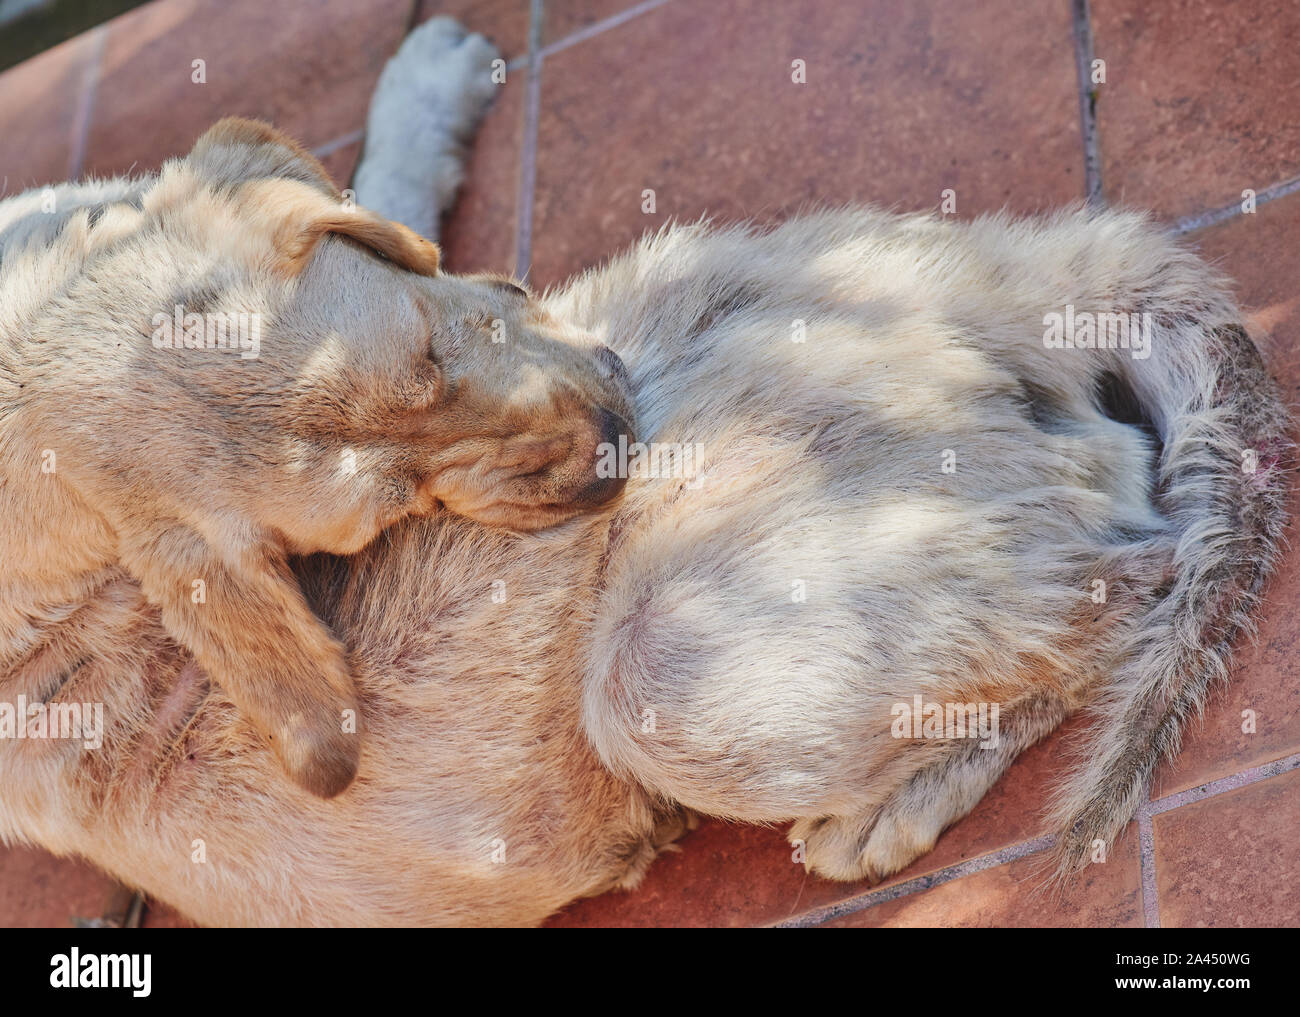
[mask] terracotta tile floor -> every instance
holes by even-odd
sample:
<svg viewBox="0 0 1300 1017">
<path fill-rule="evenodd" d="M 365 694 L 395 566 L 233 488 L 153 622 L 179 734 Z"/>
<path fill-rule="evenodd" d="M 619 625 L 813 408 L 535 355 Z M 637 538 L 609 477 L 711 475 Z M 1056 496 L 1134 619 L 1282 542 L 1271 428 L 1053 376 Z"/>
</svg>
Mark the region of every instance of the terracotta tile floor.
<svg viewBox="0 0 1300 1017">
<path fill-rule="evenodd" d="M 0 75 L 0 178 L 9 193 L 74 174 L 153 168 L 188 145 L 217 116 L 235 112 L 272 118 L 316 149 L 340 182 L 354 169 L 367 101 L 379 71 L 411 21 L 446 12 L 493 38 L 511 62 L 509 78 L 472 151 L 465 190 L 443 236 L 450 268 L 516 270 L 545 285 L 592 264 L 668 217 L 779 218 L 813 202 L 876 201 L 906 209 L 933 209 L 951 187 L 960 217 L 1003 206 L 1030 212 L 1093 194 L 1152 209 L 1178 225 L 1235 280 L 1253 329 L 1289 396 L 1300 390 L 1300 193 L 1300 120 L 1288 114 L 1300 103 L 1300 8 L 1286 0 L 1096 0 L 1081 13 L 1070 0 L 644 0 L 311 0 L 269 8 L 259 0 L 159 0 Z M 934 852 L 882 886 L 840 885 L 807 878 L 778 830 L 707 823 L 656 864 L 639 890 L 573 904 L 552 925 L 1294 925 L 1300 922 L 1300 619 L 1300 550 L 1294 550 L 1270 590 L 1256 641 L 1242 648 L 1232 687 L 1217 698 L 1176 763 L 1162 771 L 1129 836 L 1058 900 L 1035 891 L 1046 840 L 1037 815 L 1075 723 L 1025 754 L 973 813 L 942 837 Z M 113 886 L 89 866 L 22 848 L 0 849 L 0 924 L 55 925 L 100 913 Z M 1104 81 L 1083 80 L 1096 101 L 1080 100 L 1079 53 L 1104 61 Z M 148 924 L 184 924 L 184 918 L 154 904 Z M 205 60 L 207 84 L 190 82 L 193 60 Z M 655 189 L 657 212 L 641 213 L 643 189 Z M 806 85 L 790 82 L 794 59 L 806 62 Z M 1095 129 L 1081 129 L 1081 109 L 1095 108 Z M 1256 194 L 1256 210 L 1242 213 L 1244 191 Z"/>
</svg>

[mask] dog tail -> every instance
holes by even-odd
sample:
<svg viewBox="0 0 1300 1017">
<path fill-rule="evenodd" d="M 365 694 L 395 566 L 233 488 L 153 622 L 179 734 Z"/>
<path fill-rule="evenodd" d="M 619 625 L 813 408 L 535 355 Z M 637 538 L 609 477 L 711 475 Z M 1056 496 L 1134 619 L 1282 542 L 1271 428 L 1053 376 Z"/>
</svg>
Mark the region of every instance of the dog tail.
<svg viewBox="0 0 1300 1017">
<path fill-rule="evenodd" d="M 1153 280 L 1135 292 L 1135 303 L 1151 308 L 1153 324 L 1143 358 L 1120 357 L 1114 369 L 1163 443 L 1152 493 L 1170 526 L 1172 565 L 1161 577 L 1148 577 L 1153 591 L 1116 658 L 1120 662 L 1093 708 L 1099 715 L 1082 765 L 1057 792 L 1053 813 L 1058 836 L 1055 860 L 1058 877 L 1083 867 L 1100 844 L 1108 851 L 1141 804 L 1156 766 L 1179 751 L 1184 722 L 1201 711 L 1211 687 L 1227 679 L 1227 662 L 1235 639 L 1251 629 L 1251 614 L 1276 561 L 1285 523 L 1285 492 L 1292 455 L 1289 417 L 1253 343 L 1239 324 L 1239 311 L 1198 258 L 1162 237 Z"/>
</svg>

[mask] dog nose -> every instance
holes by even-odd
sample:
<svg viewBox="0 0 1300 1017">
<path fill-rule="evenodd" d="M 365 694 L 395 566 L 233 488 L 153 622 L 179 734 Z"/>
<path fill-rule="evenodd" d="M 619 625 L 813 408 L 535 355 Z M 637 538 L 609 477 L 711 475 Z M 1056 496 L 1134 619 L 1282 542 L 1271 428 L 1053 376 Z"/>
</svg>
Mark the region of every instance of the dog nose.
<svg viewBox="0 0 1300 1017">
<path fill-rule="evenodd" d="M 573 506 L 587 508 L 602 505 L 616 497 L 626 485 L 626 476 L 616 476 L 608 478 L 598 478 L 583 489 L 573 501 Z"/>
<path fill-rule="evenodd" d="M 595 430 L 599 437 L 592 465 L 594 479 L 582 489 L 574 500 L 575 505 L 589 507 L 603 504 L 618 495 L 626 485 L 627 475 L 623 467 L 625 456 L 620 454 L 620 441 L 625 442 L 625 447 L 634 441 L 630 426 L 620 415 L 602 407 L 597 410 L 595 416 Z M 618 468 L 609 476 L 601 476 L 595 467 L 603 462 L 615 464 Z"/>
<path fill-rule="evenodd" d="M 597 410 L 596 415 L 597 429 L 602 444 L 608 444 L 618 448 L 620 438 L 624 437 L 629 446 L 633 441 L 630 425 L 619 415 L 602 407 Z"/>
</svg>

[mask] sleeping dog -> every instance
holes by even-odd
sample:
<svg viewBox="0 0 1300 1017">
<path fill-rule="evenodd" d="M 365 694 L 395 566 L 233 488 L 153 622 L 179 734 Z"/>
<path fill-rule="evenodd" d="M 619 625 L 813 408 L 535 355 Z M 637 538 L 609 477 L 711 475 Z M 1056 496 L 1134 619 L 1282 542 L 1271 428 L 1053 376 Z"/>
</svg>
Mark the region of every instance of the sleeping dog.
<svg viewBox="0 0 1300 1017">
<path fill-rule="evenodd" d="M 438 248 L 402 225 L 348 203 L 313 156 L 263 124 L 231 119 L 209 129 L 186 159 L 171 162 L 155 177 L 36 192 L 0 204 L 0 364 L 0 448 L 5 572 L 0 600 L 0 661 L 10 674 L 44 653 L 68 609 L 122 571 L 136 581 L 169 632 L 236 703 L 297 783 L 320 796 L 335 796 L 354 778 L 360 748 L 358 705 L 343 647 L 308 607 L 286 564 L 290 555 L 357 552 L 393 522 L 443 506 L 488 524 L 524 531 L 549 526 L 615 496 L 623 480 L 596 476 L 598 446 L 627 438 L 628 401 L 604 351 L 585 334 L 547 315 L 506 278 L 454 278 L 438 273 Z"/>
<path fill-rule="evenodd" d="M 1084 755 L 1058 794 L 1058 868 L 1070 873 L 1121 834 L 1155 768 L 1218 678 L 1273 566 L 1282 529 L 1289 422 L 1222 281 L 1166 232 L 1135 213 L 1072 210 L 1031 222 L 992 216 L 963 224 L 860 208 L 812 213 L 773 228 L 674 226 L 545 296 L 506 280 L 442 276 L 431 247 L 390 220 L 430 232 L 455 183 L 459 146 L 490 92 L 491 47 L 440 19 L 415 31 L 380 82 L 358 188 L 377 213 L 349 210 L 313 159 L 268 127 L 226 121 L 157 177 L 61 191 L 58 217 L 34 219 L 20 198 L 2 205 L 4 530 L 13 565 L 3 578 L 4 694 L 104 703 L 103 745 L 0 742 L 0 834 L 81 854 L 207 923 L 535 923 L 574 898 L 632 884 L 696 813 L 790 827 L 798 858 L 829 879 L 884 878 L 930 849 L 943 829 L 969 811 L 1021 751 L 1085 706 L 1096 714 Z M 177 307 L 262 314 L 259 352 L 152 345 L 151 322 Z M 340 744 L 338 716 L 358 705 L 364 724 Z M 439 168 L 433 184 L 411 183 L 412 164 Z"/>
</svg>

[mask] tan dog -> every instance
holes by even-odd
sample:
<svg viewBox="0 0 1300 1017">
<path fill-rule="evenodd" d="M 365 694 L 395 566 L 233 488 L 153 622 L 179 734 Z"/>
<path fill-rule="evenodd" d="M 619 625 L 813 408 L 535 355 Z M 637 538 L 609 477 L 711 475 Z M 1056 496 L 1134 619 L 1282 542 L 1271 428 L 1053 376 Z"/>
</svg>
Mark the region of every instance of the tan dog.
<svg viewBox="0 0 1300 1017">
<path fill-rule="evenodd" d="M 441 505 L 492 524 L 523 530 L 552 524 L 614 495 L 623 482 L 596 477 L 596 446 L 625 432 L 626 397 L 591 343 L 547 319 L 508 280 L 441 278 L 436 247 L 401 226 L 347 204 L 314 158 L 262 124 L 228 119 L 205 134 L 187 160 L 169 164 L 158 177 L 57 215 L 57 236 L 43 211 L 26 227 L 21 206 L 7 218 L 0 296 L 5 315 L 0 334 L 0 472 L 3 478 L 5 572 L 0 600 L 0 661 L 11 670 L 40 648 L 52 603 L 92 594 L 117 564 L 135 578 L 171 633 L 227 692 L 301 785 L 322 797 L 335 795 L 352 781 L 359 756 L 357 702 L 343 646 L 310 611 L 287 567 L 289 554 L 357 552 L 390 524 Z"/>
<path fill-rule="evenodd" d="M 966 224 L 851 209 L 804 216 L 769 231 L 673 227 L 542 299 L 512 297 L 481 281 L 422 276 L 331 238 L 300 272 L 298 308 L 312 333 L 354 322 L 358 357 L 410 341 L 366 322 L 462 321 L 476 313 L 510 313 L 526 349 L 512 353 L 475 342 L 463 379 L 510 397 L 527 369 L 567 376 L 584 398 L 581 469 L 531 503 L 525 524 L 544 524 L 588 501 L 571 478 L 589 467 L 595 405 L 622 415 L 618 357 L 588 350 L 605 341 L 623 356 L 643 442 L 690 453 L 688 471 L 634 472 L 620 502 L 533 535 L 480 524 L 519 523 L 491 490 L 482 465 L 433 492 L 461 512 L 401 520 L 349 559 L 317 554 L 292 563 L 308 603 L 349 648 L 366 732 L 356 783 L 327 802 L 291 784 L 233 702 L 174 642 L 137 582 L 106 557 L 90 558 L 83 580 L 21 574 L 5 625 L 30 647 L 0 677 L 0 705 L 24 695 L 48 707 L 103 704 L 106 730 L 96 750 L 66 739 L 0 740 L 0 835 L 82 855 L 203 922 L 218 924 L 533 924 L 574 898 L 633 883 L 694 811 L 754 822 L 786 822 L 813 872 L 835 879 L 888 876 L 930 848 L 941 830 L 971 808 L 1022 749 L 1086 706 L 1097 720 L 1059 799 L 1057 860 L 1071 871 L 1120 834 L 1159 758 L 1177 751 L 1182 722 L 1203 703 L 1273 564 L 1282 527 L 1288 420 L 1220 279 L 1164 231 L 1134 213 L 1069 211 L 1034 223 L 988 217 Z M 244 249 L 200 216 L 183 229 L 135 232 L 133 272 Z M 60 265 L 33 245 L 8 293 L 51 279 L 35 299 L 3 301 L 6 337 L 68 291 Z M 238 414 L 199 415 L 170 389 L 178 441 L 240 441 Z M 248 141 L 244 162 L 302 181 L 305 162 L 272 135 Z M 304 398 L 258 434 L 302 433 L 331 402 Z M 72 212 L 40 242 L 79 263 L 86 224 Z M 238 510 L 292 531 L 316 507 L 315 489 L 277 509 Z M 432 23 L 411 36 L 454 62 L 474 39 Z M 6 525 L 50 510 L 5 478 Z M 122 290 L 119 274 L 81 273 L 78 307 Z M 80 553 L 55 529 L 35 530 L 31 562 Z M 234 189 L 225 189 L 227 223 L 267 238 Z M 149 463 L 134 466 L 183 506 L 204 506 Z M 387 406 L 406 376 L 392 368 L 372 399 Z M 373 177 L 399 181 L 403 154 L 396 147 Z M 969 707 L 971 728 L 948 730 L 952 707 Z M 203 495 L 246 490 L 235 472 Z M 174 288 L 159 286 L 148 312 L 168 307 Z M 482 48 L 463 65 L 486 77 Z"/>
</svg>

